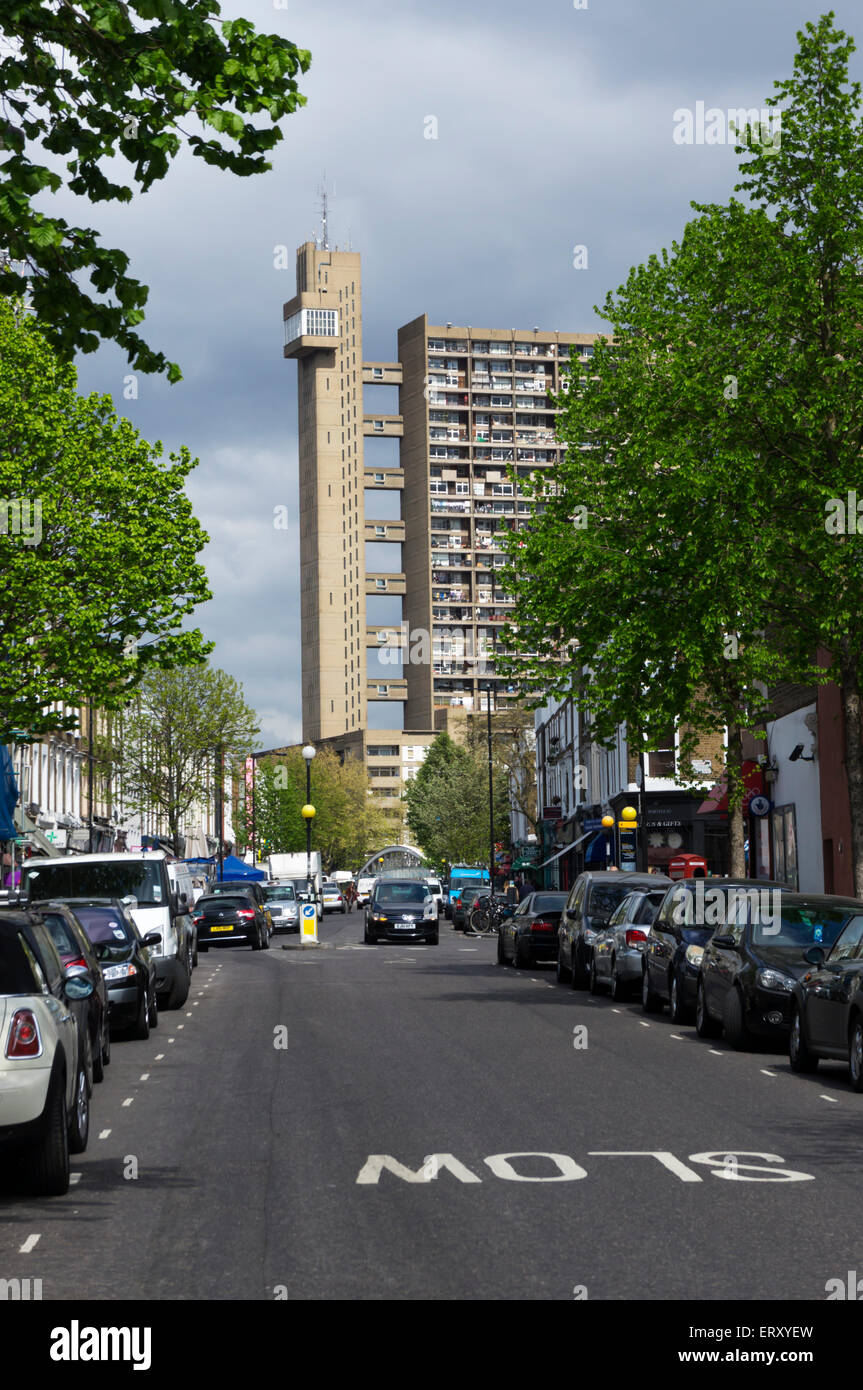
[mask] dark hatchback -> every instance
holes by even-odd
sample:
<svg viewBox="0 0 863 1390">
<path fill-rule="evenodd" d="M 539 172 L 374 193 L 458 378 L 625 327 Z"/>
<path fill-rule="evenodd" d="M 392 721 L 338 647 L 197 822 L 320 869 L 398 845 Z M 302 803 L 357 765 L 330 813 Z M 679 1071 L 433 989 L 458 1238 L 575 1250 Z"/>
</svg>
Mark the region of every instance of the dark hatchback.
<svg viewBox="0 0 863 1390">
<path fill-rule="evenodd" d="M 249 945 L 253 951 L 269 948 L 270 920 L 269 914 L 252 893 L 235 891 L 231 893 L 221 892 L 201 897 L 195 906 L 193 915 L 197 929 L 199 950 L 205 952 L 212 946 Z"/>
<path fill-rule="evenodd" d="M 84 928 L 67 903 L 40 902 L 31 909 L 47 926 L 63 963 L 67 975 L 74 974 L 82 976 L 91 982 L 94 988 L 87 1001 L 88 1009 L 87 1024 L 89 1036 L 87 1043 L 81 1038 L 81 1057 L 89 1057 L 88 1082 L 101 1082 L 104 1078 L 104 1068 L 110 1063 L 110 1035 L 109 1002 L 107 988 L 96 952 Z"/>
<path fill-rule="evenodd" d="M 365 912 L 364 938 L 365 944 L 376 944 L 382 940 L 393 942 L 407 940 L 439 944 L 439 925 L 436 899 L 424 880 L 377 879 Z"/>
<path fill-rule="evenodd" d="M 158 1023 L 157 980 L 156 958 L 151 948 L 161 946 L 161 934 L 154 930 L 142 936 L 127 906 L 121 900 L 75 899 L 67 902 L 92 944 L 106 984 L 109 1004 L 109 1022 L 112 1033 L 129 1032 L 135 1038 L 146 1039 Z"/>
<path fill-rule="evenodd" d="M 274 927 L 272 917 L 269 911 L 266 895 L 266 885 L 263 881 L 238 879 L 218 881 L 211 884 L 204 896 L 208 897 L 228 895 L 233 896 L 239 893 L 249 896 L 262 914 L 266 923 L 268 935 L 272 935 Z"/>
<path fill-rule="evenodd" d="M 845 923 L 832 948 L 827 952 L 822 942 L 806 950 L 807 971 L 797 981 L 792 992 L 789 1055 L 792 1070 L 802 1073 L 813 1073 L 822 1059 L 842 1061 L 849 1066 L 852 1088 L 858 1092 L 863 1091 L 863 903 L 848 898 L 839 908 L 840 900 L 833 898 L 831 910 L 845 912 Z"/>
<path fill-rule="evenodd" d="M 559 925 L 567 897 L 567 892 L 547 892 L 539 891 L 528 894 L 512 914 L 500 923 L 498 939 L 498 963 L 503 964 L 509 960 L 518 968 L 545 961 L 554 961 L 557 957 Z"/>
<path fill-rule="evenodd" d="M 614 912 L 626 896 L 636 889 L 651 889 L 672 882 L 661 875 L 598 870 L 585 872 L 578 876 L 569 893 L 558 934 L 557 977 L 559 982 L 570 981 L 573 988 L 588 989 L 593 944 L 599 933 L 607 927 Z"/>
<path fill-rule="evenodd" d="M 471 909 L 479 897 L 488 894 L 488 883 L 479 882 L 478 884 L 464 887 L 459 890 L 459 895 L 451 910 L 451 919 L 453 928 L 467 932 L 469 928 L 469 921 Z"/>
<path fill-rule="evenodd" d="M 767 917 L 751 899 L 743 921 L 743 912 L 737 914 L 738 920 L 718 927 L 704 949 L 700 967 L 696 1005 L 696 1026 L 700 1036 L 711 1037 L 723 1032 L 729 1044 L 738 1049 L 748 1046 L 756 1035 L 785 1042 L 791 1026 L 791 1001 L 797 981 L 812 968 L 805 955 L 814 945 L 826 950 L 832 947 L 849 917 L 849 900 L 822 895 L 805 895 L 780 891 Z"/>
<path fill-rule="evenodd" d="M 763 880 L 709 877 L 677 882 L 668 889 L 654 921 L 648 932 L 643 954 L 642 1005 L 646 1013 L 659 1012 L 665 1004 L 669 1005 L 672 1021 L 681 1023 L 692 1020 L 696 1008 L 699 971 L 704 948 L 715 932 L 731 918 L 735 920 L 749 899 L 761 903 L 761 893 L 769 894 L 781 888 L 780 884 Z M 769 911 L 771 898 L 765 900 L 765 909 Z"/>
</svg>

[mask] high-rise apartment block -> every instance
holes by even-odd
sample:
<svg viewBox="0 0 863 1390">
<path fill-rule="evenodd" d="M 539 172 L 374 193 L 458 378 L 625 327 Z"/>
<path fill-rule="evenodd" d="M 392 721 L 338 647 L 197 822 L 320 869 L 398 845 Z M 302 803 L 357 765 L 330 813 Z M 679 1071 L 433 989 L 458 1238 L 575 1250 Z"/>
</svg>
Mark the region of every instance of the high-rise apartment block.
<svg viewBox="0 0 863 1390">
<path fill-rule="evenodd" d="M 594 334 L 429 325 L 425 314 L 398 330 L 398 361 L 363 361 L 360 256 L 308 242 L 297 253 L 297 295 L 284 307 L 286 356 L 298 362 L 303 736 L 365 759 L 376 791 L 397 808 L 403 783 L 420 763 L 431 740 L 460 714 L 501 706 L 511 694 L 493 669 L 497 636 L 511 606 L 499 584 L 503 534 L 524 525 L 532 509 L 518 482 L 553 464 L 563 448 L 555 439 L 555 395 L 564 389 L 573 344 L 585 364 L 593 351 Z M 398 387 L 398 412 L 374 411 L 374 386 Z"/>
</svg>

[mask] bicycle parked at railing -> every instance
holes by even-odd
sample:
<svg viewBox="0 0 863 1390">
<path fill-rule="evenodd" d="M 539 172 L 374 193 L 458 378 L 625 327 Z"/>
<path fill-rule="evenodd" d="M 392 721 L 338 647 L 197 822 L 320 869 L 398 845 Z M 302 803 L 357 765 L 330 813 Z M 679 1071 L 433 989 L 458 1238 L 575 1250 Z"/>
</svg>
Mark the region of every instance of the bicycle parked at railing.
<svg viewBox="0 0 863 1390">
<path fill-rule="evenodd" d="M 492 892 L 478 897 L 472 906 L 468 918 L 468 929 L 474 933 L 481 935 L 496 933 L 503 919 L 511 905 L 505 897 L 496 895 Z"/>
</svg>

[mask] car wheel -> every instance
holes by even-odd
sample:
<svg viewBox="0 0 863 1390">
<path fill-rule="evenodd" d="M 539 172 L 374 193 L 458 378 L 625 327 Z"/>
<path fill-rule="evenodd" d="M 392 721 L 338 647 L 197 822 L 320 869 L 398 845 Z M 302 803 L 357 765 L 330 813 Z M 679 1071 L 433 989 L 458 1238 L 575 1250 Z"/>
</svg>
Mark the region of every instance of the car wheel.
<svg viewBox="0 0 863 1390">
<path fill-rule="evenodd" d="M 662 1005 L 662 999 L 650 988 L 649 973 L 645 966 L 642 976 L 642 1008 L 645 1013 L 657 1013 L 661 1011 Z"/>
<path fill-rule="evenodd" d="M 89 1136 L 89 1121 L 90 1105 L 86 1070 L 81 1066 L 76 1077 L 74 1101 L 74 1108 L 69 1125 L 69 1153 L 82 1153 L 86 1150 Z"/>
<path fill-rule="evenodd" d="M 158 1000 L 156 992 L 154 988 L 148 1014 L 149 1026 L 151 1030 L 155 1030 L 158 1026 L 159 1021 Z"/>
<path fill-rule="evenodd" d="M 436 932 L 433 937 L 428 938 L 429 944 L 438 945 L 439 943 L 439 932 Z"/>
<path fill-rule="evenodd" d="M 172 1010 L 180 1008 L 186 1001 L 189 993 L 191 981 L 189 969 L 181 977 L 175 980 L 165 1001 L 164 1008 Z"/>
<path fill-rule="evenodd" d="M 617 971 L 616 956 L 611 963 L 611 970 L 609 982 L 609 990 L 611 999 L 615 1002 L 623 1002 L 626 995 L 626 988 L 619 976 Z"/>
<path fill-rule="evenodd" d="M 567 983 L 570 979 L 571 975 L 571 971 L 564 965 L 560 945 L 559 947 L 556 968 L 556 978 L 559 983 Z"/>
<path fill-rule="evenodd" d="M 111 1059 L 111 1042 L 110 1015 L 106 1013 L 102 1052 L 102 1060 L 103 1068 L 109 1066 Z"/>
<path fill-rule="evenodd" d="M 721 1025 L 711 1018 L 707 1011 L 706 1001 L 703 983 L 699 978 L 697 989 L 696 1004 L 696 1031 L 701 1038 L 714 1038 L 718 1036 L 721 1030 Z"/>
<path fill-rule="evenodd" d="M 263 943 L 263 950 L 270 950 L 270 933 L 266 931 Z"/>
<path fill-rule="evenodd" d="M 752 1038 L 749 1030 L 746 1025 L 742 997 L 738 989 L 732 988 L 727 996 L 723 1013 L 724 1034 L 726 1039 L 735 1050 L 743 1050 L 752 1045 Z"/>
<path fill-rule="evenodd" d="M 341 910 L 343 916 L 347 911 L 347 906 L 343 903 Z"/>
<path fill-rule="evenodd" d="M 27 1187 L 35 1196 L 62 1196 L 68 1192 L 70 1173 L 69 1150 L 69 1136 L 65 1096 L 65 1079 L 59 1076 L 48 1102 L 47 1128 L 39 1142 L 27 1150 L 24 1157 Z"/>
<path fill-rule="evenodd" d="M 791 1069 L 798 1073 L 813 1073 L 818 1069 L 819 1059 L 810 1050 L 806 1042 L 803 1023 L 799 1007 L 795 1004 L 793 1009 L 789 1039 L 789 1058 Z"/>
<path fill-rule="evenodd" d="M 863 1092 L 863 1020 L 858 1014 L 852 1022 L 849 1041 L 849 1063 L 851 1084 L 855 1092 Z"/>
<path fill-rule="evenodd" d="M 671 978 L 669 995 L 670 1005 L 670 1015 L 673 1022 L 677 1024 L 681 1024 L 687 1021 L 688 1011 L 683 1004 L 682 984 L 678 975 L 674 974 Z"/>
</svg>

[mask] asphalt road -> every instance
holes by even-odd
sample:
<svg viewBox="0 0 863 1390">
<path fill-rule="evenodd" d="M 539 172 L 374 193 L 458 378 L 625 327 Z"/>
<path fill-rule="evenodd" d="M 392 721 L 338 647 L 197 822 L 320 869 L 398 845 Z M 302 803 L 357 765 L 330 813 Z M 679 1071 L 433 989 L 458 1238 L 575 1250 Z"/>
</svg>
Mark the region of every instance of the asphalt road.
<svg viewBox="0 0 863 1390">
<path fill-rule="evenodd" d="M 824 1299 L 826 1282 L 863 1267 L 860 1227 L 862 1102 L 839 1065 L 827 1064 L 813 1077 L 794 1077 L 783 1053 L 735 1053 L 661 1017 L 557 985 L 549 966 L 522 971 L 496 966 L 494 941 L 464 937 L 442 921 L 440 946 L 361 946 L 361 913 L 326 918 L 319 950 L 278 949 L 297 938 L 276 936 L 269 952 L 213 950 L 201 957 L 187 1005 L 162 1016 L 148 1042 L 116 1042 L 105 1082 L 94 1090 L 89 1151 L 72 1160 L 77 1182 L 66 1198 L 34 1201 L 0 1190 L 0 1277 L 42 1279 L 42 1299 L 261 1300 Z"/>
</svg>

